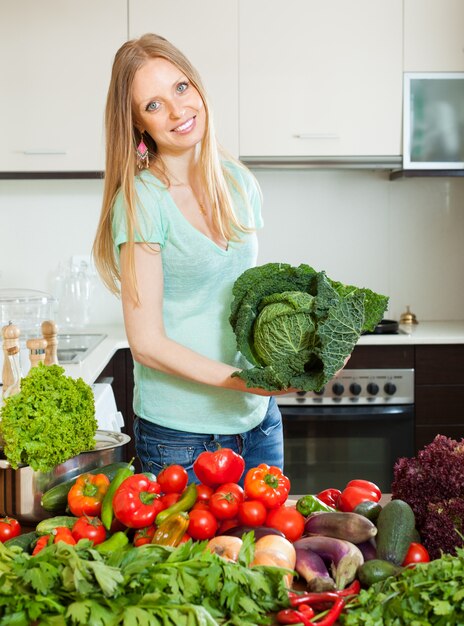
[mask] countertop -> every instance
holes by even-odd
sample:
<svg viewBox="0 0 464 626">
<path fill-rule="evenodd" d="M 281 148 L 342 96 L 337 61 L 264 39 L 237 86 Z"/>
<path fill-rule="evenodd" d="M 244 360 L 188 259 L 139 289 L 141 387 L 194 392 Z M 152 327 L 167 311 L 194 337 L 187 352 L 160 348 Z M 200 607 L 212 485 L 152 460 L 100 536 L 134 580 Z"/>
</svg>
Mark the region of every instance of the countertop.
<svg viewBox="0 0 464 626">
<path fill-rule="evenodd" d="M 416 325 L 401 325 L 399 334 L 393 335 L 364 335 L 360 337 L 358 345 L 370 345 L 375 346 L 400 345 L 439 344 L 464 344 L 464 320 L 460 321 L 443 321 L 421 322 Z M 78 364 L 64 365 L 66 374 L 75 378 L 80 377 L 89 384 L 93 383 L 118 349 L 128 348 L 128 343 L 123 325 L 113 326 L 90 326 L 81 332 L 103 333 L 108 336 L 96 347 L 84 361 Z"/>
</svg>

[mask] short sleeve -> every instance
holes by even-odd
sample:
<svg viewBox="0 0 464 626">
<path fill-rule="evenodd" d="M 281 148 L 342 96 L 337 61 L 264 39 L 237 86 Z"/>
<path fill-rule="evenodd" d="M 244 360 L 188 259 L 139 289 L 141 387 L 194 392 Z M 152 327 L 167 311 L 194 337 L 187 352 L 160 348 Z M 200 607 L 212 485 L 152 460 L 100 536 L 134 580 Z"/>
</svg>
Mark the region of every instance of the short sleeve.
<svg viewBox="0 0 464 626">
<path fill-rule="evenodd" d="M 135 182 L 136 200 L 136 214 L 137 224 L 134 233 L 134 242 L 142 242 L 157 243 L 163 248 L 166 238 L 166 230 L 163 218 L 162 205 L 163 200 L 162 195 L 163 190 L 153 183 L 137 178 Z M 118 190 L 113 206 L 112 223 L 114 245 L 118 248 L 122 244 L 127 242 L 129 238 L 127 233 L 126 212 L 126 205 L 122 190 Z"/>
</svg>

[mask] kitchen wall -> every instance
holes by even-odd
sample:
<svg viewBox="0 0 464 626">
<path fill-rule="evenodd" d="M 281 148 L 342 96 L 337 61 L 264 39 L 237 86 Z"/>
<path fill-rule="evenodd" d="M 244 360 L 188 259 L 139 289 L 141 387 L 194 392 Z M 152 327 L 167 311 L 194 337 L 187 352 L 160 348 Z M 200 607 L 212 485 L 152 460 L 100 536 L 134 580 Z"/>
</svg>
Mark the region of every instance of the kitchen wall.
<svg viewBox="0 0 464 626">
<path fill-rule="evenodd" d="M 315 170 L 255 170 L 263 191 L 265 227 L 260 233 L 260 262 L 279 261 L 294 264 L 307 263 L 318 269 L 325 269 L 331 278 L 374 289 L 390 296 L 389 317 L 397 319 L 408 304 L 420 320 L 456 320 L 464 318 L 464 178 L 418 178 L 389 181 L 387 172 L 356 170 Z M 1 243 L 0 248 L 0 288 L 17 287 L 53 292 L 55 279 L 60 264 L 68 261 L 72 255 L 89 255 L 99 213 L 102 185 L 101 180 L 0 180 Z M 91 311 L 93 321 L 99 324 L 121 322 L 120 303 L 96 281 Z"/>
</svg>

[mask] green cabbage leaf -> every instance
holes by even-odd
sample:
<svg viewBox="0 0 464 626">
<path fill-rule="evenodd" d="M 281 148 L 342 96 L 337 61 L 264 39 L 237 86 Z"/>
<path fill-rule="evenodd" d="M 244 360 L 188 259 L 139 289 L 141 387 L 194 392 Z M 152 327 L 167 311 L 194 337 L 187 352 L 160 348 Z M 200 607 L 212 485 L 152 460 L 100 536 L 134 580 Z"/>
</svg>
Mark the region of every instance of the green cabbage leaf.
<svg viewBox="0 0 464 626">
<path fill-rule="evenodd" d="M 75 379 L 64 374 L 65 369 L 57 365 L 46 366 L 41 363 L 31 369 L 28 374 L 21 379 L 21 392 L 6 399 L 0 411 L 0 435 L 3 441 L 4 456 L 15 470 L 21 465 L 30 465 L 34 471 L 46 472 L 81 452 L 94 449 L 95 445 L 95 436 L 98 424 L 95 415 L 95 402 L 91 387 L 80 378 Z"/>
<path fill-rule="evenodd" d="M 343 367 L 345 359 L 350 355 L 362 333 L 372 331 L 382 318 L 388 304 L 388 297 L 376 293 L 366 288 L 360 288 L 332 280 L 322 271 L 317 271 L 304 263 L 297 267 L 282 263 L 269 263 L 245 271 L 236 281 L 233 287 L 233 299 L 231 307 L 230 322 L 236 336 L 238 349 L 253 367 L 233 373 L 245 381 L 248 387 L 257 387 L 271 391 L 284 390 L 292 387 L 308 391 L 319 390 Z"/>
</svg>

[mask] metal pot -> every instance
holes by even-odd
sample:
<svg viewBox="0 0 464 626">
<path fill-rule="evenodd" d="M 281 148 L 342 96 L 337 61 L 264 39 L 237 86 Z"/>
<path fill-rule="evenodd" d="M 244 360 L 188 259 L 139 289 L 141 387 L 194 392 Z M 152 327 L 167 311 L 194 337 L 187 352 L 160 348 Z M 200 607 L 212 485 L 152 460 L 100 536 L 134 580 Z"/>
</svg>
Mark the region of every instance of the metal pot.
<svg viewBox="0 0 464 626">
<path fill-rule="evenodd" d="M 55 485 L 71 479 L 82 473 L 122 460 L 123 456 L 123 446 L 130 441 L 130 437 L 126 434 L 103 430 L 98 430 L 95 437 L 96 444 L 94 449 L 75 456 L 46 473 L 35 471 L 29 466 L 22 466 L 17 469 L 13 469 L 7 460 L 0 458 L 0 516 L 12 516 L 22 523 L 34 525 L 41 520 L 54 515 L 44 510 L 40 504 L 43 493 Z"/>
</svg>

